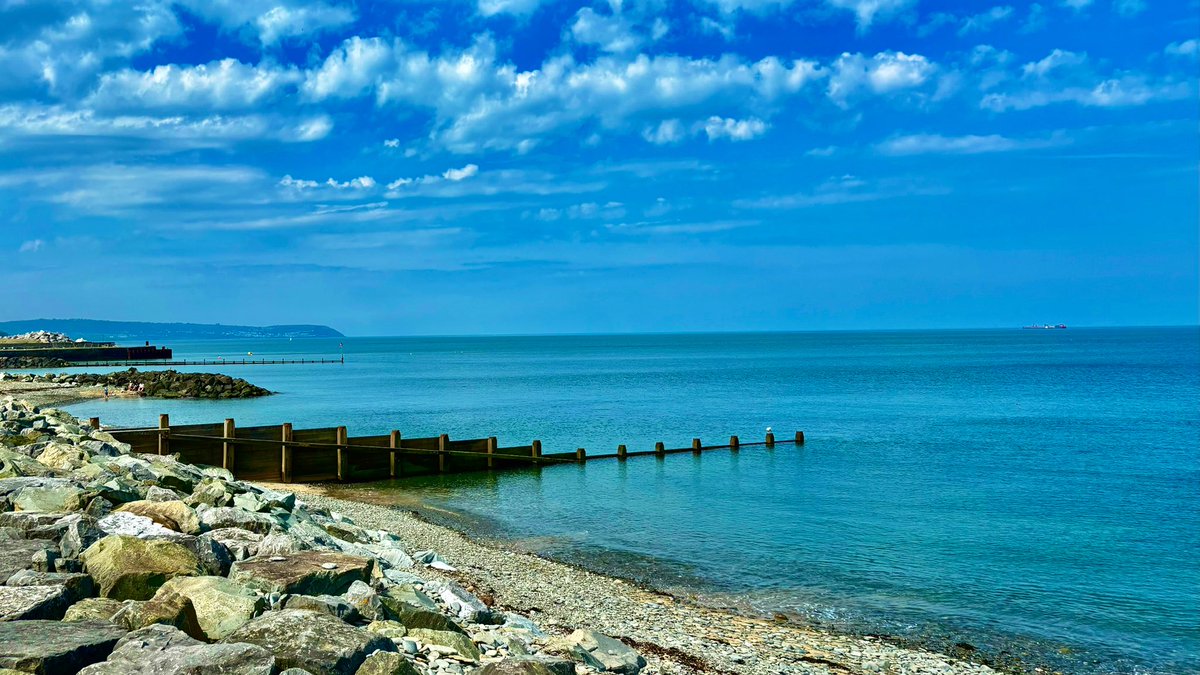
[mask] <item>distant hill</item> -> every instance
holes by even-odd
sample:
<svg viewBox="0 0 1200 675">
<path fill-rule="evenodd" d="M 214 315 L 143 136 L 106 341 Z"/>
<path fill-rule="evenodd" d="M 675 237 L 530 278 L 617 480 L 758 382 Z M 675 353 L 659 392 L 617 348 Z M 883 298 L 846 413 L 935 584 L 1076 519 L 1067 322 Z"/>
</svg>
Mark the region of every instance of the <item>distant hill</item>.
<svg viewBox="0 0 1200 675">
<path fill-rule="evenodd" d="M 40 330 L 64 333 L 74 338 L 83 338 L 94 341 L 195 339 L 344 337 L 342 333 L 330 327 L 319 325 L 280 325 L 260 327 L 214 324 L 128 322 L 80 319 L 37 319 L 18 321 L 0 322 L 0 333 L 20 334 Z"/>
</svg>

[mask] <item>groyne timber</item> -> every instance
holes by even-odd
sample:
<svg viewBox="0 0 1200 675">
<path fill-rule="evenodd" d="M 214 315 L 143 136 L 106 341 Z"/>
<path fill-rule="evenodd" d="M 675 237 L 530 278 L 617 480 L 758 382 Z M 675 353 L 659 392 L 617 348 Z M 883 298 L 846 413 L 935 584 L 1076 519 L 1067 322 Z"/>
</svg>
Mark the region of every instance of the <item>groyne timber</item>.
<svg viewBox="0 0 1200 675">
<path fill-rule="evenodd" d="M 745 447 L 761 446 L 770 449 L 781 443 L 804 445 L 804 432 L 798 431 L 791 439 L 779 440 L 769 431 L 761 442 L 743 443 L 738 436 L 731 436 L 728 443 L 707 445 L 696 437 L 688 447 L 670 448 L 658 441 L 652 450 L 630 450 L 622 443 L 614 452 L 589 454 L 585 447 L 567 452 L 544 453 L 540 439 L 524 445 L 500 446 L 496 436 L 480 439 L 452 440 L 447 433 L 432 437 L 406 438 L 396 429 L 385 435 L 350 436 L 346 426 L 294 430 L 292 423 L 239 428 L 233 418 L 219 423 L 172 426 L 168 415 L 162 414 L 157 427 L 136 429 L 106 429 L 111 435 L 140 453 L 178 456 L 183 462 L 223 467 L 240 480 L 292 483 L 339 481 L 364 481 L 441 473 L 456 473 L 614 459 L 726 450 L 736 452 Z M 100 418 L 90 418 L 92 429 L 101 429 Z"/>
</svg>

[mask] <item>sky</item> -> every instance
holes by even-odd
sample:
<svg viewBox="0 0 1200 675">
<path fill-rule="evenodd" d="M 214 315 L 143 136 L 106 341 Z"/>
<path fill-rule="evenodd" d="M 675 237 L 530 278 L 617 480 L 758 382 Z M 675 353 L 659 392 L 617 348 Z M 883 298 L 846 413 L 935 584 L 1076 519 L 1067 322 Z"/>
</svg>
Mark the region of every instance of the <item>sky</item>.
<svg viewBox="0 0 1200 675">
<path fill-rule="evenodd" d="M 1098 325 L 1197 324 L 1200 279 L 1200 3 L 1196 0 L 1043 0 L 1037 3 L 912 0 L 173 0 L 0 0 L 0 282 L 6 290 L 0 321 L 43 317 L 251 324 L 320 323 L 357 335 L 783 330 L 1015 326 L 1036 322 Z"/>
</svg>

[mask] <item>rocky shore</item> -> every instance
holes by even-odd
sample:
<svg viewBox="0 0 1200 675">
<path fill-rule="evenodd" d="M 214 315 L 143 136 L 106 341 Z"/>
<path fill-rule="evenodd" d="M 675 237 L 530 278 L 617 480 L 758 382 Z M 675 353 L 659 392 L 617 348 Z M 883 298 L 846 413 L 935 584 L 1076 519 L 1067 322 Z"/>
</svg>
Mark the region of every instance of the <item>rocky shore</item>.
<svg viewBox="0 0 1200 675">
<path fill-rule="evenodd" d="M 629 584 L 528 555 L 486 547 L 392 507 L 339 500 L 306 489 L 299 497 L 286 486 L 259 486 L 237 481 L 223 469 L 182 464 L 170 456 L 130 454 L 128 447 L 60 412 L 9 401 L 0 406 L 0 671 L 44 673 L 304 673 L 478 675 L 598 673 L 992 673 L 991 669 L 867 638 L 844 637 L 700 608 Z"/>
<path fill-rule="evenodd" d="M 0 369 L 36 369 L 66 367 L 70 363 L 60 358 L 48 357 L 4 356 L 0 358 Z"/>
<path fill-rule="evenodd" d="M 0 670 L 43 674 L 214 673 L 311 675 L 522 674 L 536 675 L 607 672 L 637 675 L 647 663 L 632 647 L 587 628 L 560 634 L 547 633 L 529 618 L 494 607 L 455 582 L 428 574 L 427 570 L 455 571 L 435 550 L 416 551 L 391 532 L 360 526 L 347 516 L 297 499 L 295 494 L 238 482 L 224 469 L 186 465 L 169 456 L 136 455 L 108 434 L 86 428 L 66 413 L 9 401 L 0 406 L 0 601 Z"/>
<path fill-rule="evenodd" d="M 205 373 L 181 373 L 174 370 L 156 371 L 138 371 L 135 367 L 129 369 L 108 374 L 55 374 L 41 375 L 0 373 L 0 396 L 11 396 L 44 406 L 56 406 L 103 397 L 106 386 L 110 397 L 143 396 L 170 399 L 236 399 L 268 396 L 274 392 L 254 385 L 243 379 L 221 374 Z M 135 391 L 130 391 L 131 383 Z"/>
</svg>

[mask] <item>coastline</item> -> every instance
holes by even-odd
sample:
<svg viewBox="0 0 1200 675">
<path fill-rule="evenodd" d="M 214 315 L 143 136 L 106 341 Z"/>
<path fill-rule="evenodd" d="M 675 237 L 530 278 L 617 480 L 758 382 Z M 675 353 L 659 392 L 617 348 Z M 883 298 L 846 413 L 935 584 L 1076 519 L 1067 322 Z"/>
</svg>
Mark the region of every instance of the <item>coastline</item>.
<svg viewBox="0 0 1200 675">
<path fill-rule="evenodd" d="M 93 386 L 83 386 L 43 382 L 26 382 L 10 379 L 0 379 L 0 398 L 13 397 L 39 407 L 59 407 L 104 397 L 104 387 L 99 385 Z M 136 398 L 137 394 L 110 389 L 110 398 Z"/>
<path fill-rule="evenodd" d="M 898 646 L 885 637 L 847 635 L 807 626 L 752 617 L 702 605 L 620 579 L 491 543 L 483 543 L 447 526 L 430 522 L 412 509 L 420 508 L 418 504 L 396 506 L 363 499 L 347 499 L 349 491 L 329 490 L 321 485 L 286 485 L 304 501 L 343 513 L 362 525 L 392 531 L 413 547 L 437 550 L 459 570 L 455 573 L 432 572 L 437 576 L 456 581 L 507 610 L 524 614 L 545 626 L 568 631 L 582 625 L 593 626 L 636 647 L 660 673 L 744 673 L 755 675 L 786 673 L 886 674 L 945 673 L 983 675 L 1002 671 L 919 648 Z M 264 488 L 281 489 L 283 485 L 263 483 Z"/>
</svg>

